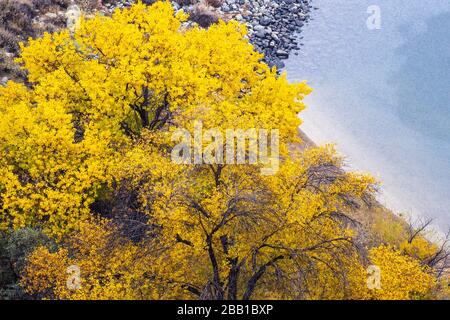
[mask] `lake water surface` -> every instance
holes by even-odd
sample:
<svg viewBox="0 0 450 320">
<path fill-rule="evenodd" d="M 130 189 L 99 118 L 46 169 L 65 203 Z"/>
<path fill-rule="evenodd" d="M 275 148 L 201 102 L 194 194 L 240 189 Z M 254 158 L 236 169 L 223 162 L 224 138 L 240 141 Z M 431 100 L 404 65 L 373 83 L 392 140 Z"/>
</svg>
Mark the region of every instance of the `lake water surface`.
<svg viewBox="0 0 450 320">
<path fill-rule="evenodd" d="M 306 100 L 308 109 L 299 115 L 304 121 L 301 128 L 317 143 L 334 142 L 353 168 L 371 172 L 383 182 L 381 201 L 396 211 L 436 218 L 435 223 L 444 229 L 450 224 L 450 0 L 313 0 L 313 5 L 320 8 L 312 13 L 313 20 L 306 26 L 301 34 L 303 46 L 298 56 L 292 55 L 285 66 L 290 80 L 306 80 L 315 90 Z M 378 5 L 381 15 L 381 30 L 369 30 L 365 22 L 370 15 L 367 10 L 370 5 Z"/>
</svg>

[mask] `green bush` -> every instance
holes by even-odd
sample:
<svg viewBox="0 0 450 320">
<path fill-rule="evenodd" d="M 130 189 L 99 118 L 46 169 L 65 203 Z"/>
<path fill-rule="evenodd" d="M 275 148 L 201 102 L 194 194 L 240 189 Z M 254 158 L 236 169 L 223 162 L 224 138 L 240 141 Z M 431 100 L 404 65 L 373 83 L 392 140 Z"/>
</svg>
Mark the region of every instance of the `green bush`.
<svg viewBox="0 0 450 320">
<path fill-rule="evenodd" d="M 23 228 L 15 231 L 11 231 L 4 233 L 0 233 L 0 299 L 23 299 L 27 297 L 18 284 L 22 271 L 26 264 L 27 257 L 37 246 L 44 245 L 50 247 L 54 247 L 54 244 L 43 233 L 38 230 L 29 228 Z"/>
</svg>

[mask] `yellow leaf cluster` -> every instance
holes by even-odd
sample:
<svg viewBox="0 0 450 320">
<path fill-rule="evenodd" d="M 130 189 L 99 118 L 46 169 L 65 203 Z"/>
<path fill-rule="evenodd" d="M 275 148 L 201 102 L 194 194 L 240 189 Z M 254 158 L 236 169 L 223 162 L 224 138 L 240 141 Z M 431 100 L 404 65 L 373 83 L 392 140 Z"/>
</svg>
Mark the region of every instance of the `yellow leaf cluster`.
<svg viewBox="0 0 450 320">
<path fill-rule="evenodd" d="M 394 300 L 399 300 L 420 299 L 427 298 L 430 291 L 436 284 L 436 280 L 432 274 L 430 269 L 421 265 L 418 261 L 388 246 L 382 246 L 371 249 L 369 257 L 372 263 L 380 268 L 381 272 L 381 288 L 370 292 L 371 299 Z"/>
</svg>

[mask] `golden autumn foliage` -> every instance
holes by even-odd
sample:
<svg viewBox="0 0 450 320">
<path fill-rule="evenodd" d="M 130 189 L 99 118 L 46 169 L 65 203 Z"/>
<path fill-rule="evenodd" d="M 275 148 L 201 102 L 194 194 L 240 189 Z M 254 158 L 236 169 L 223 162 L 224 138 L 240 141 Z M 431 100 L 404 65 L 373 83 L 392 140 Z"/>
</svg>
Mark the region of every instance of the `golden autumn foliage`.
<svg viewBox="0 0 450 320">
<path fill-rule="evenodd" d="M 370 250 L 370 259 L 372 263 L 380 268 L 381 272 L 381 288 L 370 292 L 371 298 L 375 299 L 390 300 L 402 300 L 426 298 L 436 283 L 435 279 L 427 268 L 421 265 L 418 261 L 387 246 L 381 246 Z"/>
<path fill-rule="evenodd" d="M 51 253 L 46 247 L 38 247 L 29 257 L 29 263 L 25 269 L 21 284 L 29 292 L 42 297 L 64 299 L 141 299 L 176 298 L 177 286 L 161 280 L 155 272 L 155 254 L 151 248 L 135 245 L 129 240 L 118 238 L 113 229 L 104 222 L 96 223 L 81 223 L 79 232 L 65 243 L 65 247 Z M 80 271 L 81 281 L 76 291 L 67 284 L 71 274 L 68 266 L 76 266 Z"/>
<path fill-rule="evenodd" d="M 417 259 L 407 257 L 390 248 L 380 247 L 369 251 L 369 262 L 363 258 L 366 247 L 357 247 L 353 213 L 373 196 L 377 184 L 371 176 L 343 170 L 343 160 L 330 145 L 293 152 L 292 145 L 299 142 L 297 131 L 301 122 L 297 115 L 304 107 L 302 100 L 312 90 L 304 83 L 292 84 L 264 63 L 245 38 L 245 27 L 235 22 L 220 22 L 207 29 L 182 27 L 185 15 L 175 15 L 169 3 L 158 2 L 151 6 L 136 4 L 129 9 L 115 11 L 112 17 L 99 16 L 81 22 L 74 35 L 67 31 L 45 35 L 22 47 L 22 55 L 18 60 L 28 72 L 29 86 L 11 82 L 0 90 L 0 226 L 3 230 L 30 227 L 41 229 L 59 244 L 56 251 L 40 245 L 29 257 L 20 285 L 30 294 L 42 298 L 75 299 L 252 299 L 379 299 L 424 297 L 434 284 L 431 271 L 421 267 Z M 261 165 L 198 164 L 182 165 L 172 162 L 170 152 L 175 144 L 169 137 L 177 129 L 193 130 L 194 121 L 201 121 L 204 128 L 217 130 L 262 128 L 279 130 L 281 163 L 276 175 L 261 175 Z M 383 291 L 367 292 L 365 267 L 371 263 L 379 265 L 383 273 Z M 81 272 L 81 287 L 75 291 L 67 288 L 67 267 L 78 266 Z"/>
</svg>

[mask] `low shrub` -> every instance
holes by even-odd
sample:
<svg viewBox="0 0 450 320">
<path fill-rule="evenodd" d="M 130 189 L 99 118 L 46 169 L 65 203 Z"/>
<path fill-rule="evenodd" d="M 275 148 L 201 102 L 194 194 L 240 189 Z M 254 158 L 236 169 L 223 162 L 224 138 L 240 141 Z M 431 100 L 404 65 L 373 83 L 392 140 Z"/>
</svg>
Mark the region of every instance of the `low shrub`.
<svg viewBox="0 0 450 320">
<path fill-rule="evenodd" d="M 199 0 L 176 0 L 174 1 L 178 3 L 178 4 L 182 6 L 193 5 L 199 2 L 197 1 Z"/>
<path fill-rule="evenodd" d="M 10 78 L 13 79 L 17 80 L 18 79 L 22 79 L 26 76 L 26 72 L 20 68 L 18 64 L 14 62 L 13 58 L 14 57 L 7 54 L 7 53 L 0 49 L 0 78 L 6 75 Z"/>
<path fill-rule="evenodd" d="M 33 30 L 32 29 L 33 10 L 30 4 L 24 2 L 18 1 L 4 0 L 0 0 L 0 26 L 7 30 L 17 34 L 28 33 Z"/>
<path fill-rule="evenodd" d="M 219 18 L 217 14 L 218 13 L 213 12 L 210 8 L 205 5 L 201 4 L 198 4 L 190 15 L 190 20 L 194 21 L 195 22 L 200 26 L 204 28 L 208 28 L 211 25 L 218 22 Z"/>
<path fill-rule="evenodd" d="M 11 32 L 1 27 L 0 28 L 0 47 L 8 51 L 9 52 L 18 52 L 19 48 L 18 42 L 18 38 Z"/>
<path fill-rule="evenodd" d="M 213 7 L 218 8 L 222 6 L 224 2 L 224 0 L 205 0 L 205 2 L 208 6 L 212 6 Z"/>
<path fill-rule="evenodd" d="M 27 257 L 36 247 L 43 245 L 54 248 L 54 246 L 48 238 L 43 233 L 38 230 L 29 228 L 25 228 L 14 231 L 10 231 L 6 233 L 0 233 L 0 299 L 21 299 L 26 298 L 25 294 L 18 284 L 22 271 L 25 266 Z"/>
<path fill-rule="evenodd" d="M 31 3 L 34 10 L 41 12 L 47 12 L 53 9 L 56 10 L 65 9 L 69 7 L 71 3 L 71 0 L 31 0 Z"/>
<path fill-rule="evenodd" d="M 103 4 L 101 0 L 75 0 L 76 4 L 80 6 L 83 10 L 89 11 L 97 9 L 99 9 Z M 105 0 L 104 2 L 106 2 Z"/>
</svg>

